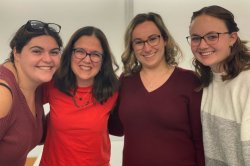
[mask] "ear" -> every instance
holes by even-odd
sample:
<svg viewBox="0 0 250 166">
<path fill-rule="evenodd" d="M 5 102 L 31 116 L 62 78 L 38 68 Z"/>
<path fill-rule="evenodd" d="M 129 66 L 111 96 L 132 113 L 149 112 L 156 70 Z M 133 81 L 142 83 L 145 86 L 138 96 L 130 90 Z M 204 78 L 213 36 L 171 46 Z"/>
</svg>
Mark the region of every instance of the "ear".
<svg viewBox="0 0 250 166">
<path fill-rule="evenodd" d="M 233 46 L 236 41 L 237 41 L 238 37 L 238 36 L 237 32 L 232 32 L 230 35 L 230 46 Z"/>
</svg>

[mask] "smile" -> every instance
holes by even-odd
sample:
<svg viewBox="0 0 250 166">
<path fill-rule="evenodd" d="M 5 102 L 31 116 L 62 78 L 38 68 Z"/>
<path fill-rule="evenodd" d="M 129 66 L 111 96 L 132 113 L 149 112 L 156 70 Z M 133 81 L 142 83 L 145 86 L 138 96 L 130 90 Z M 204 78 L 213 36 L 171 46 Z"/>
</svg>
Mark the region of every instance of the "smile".
<svg viewBox="0 0 250 166">
<path fill-rule="evenodd" d="M 202 56 L 208 56 L 214 53 L 214 51 L 210 51 L 208 52 L 200 52 L 199 54 Z"/>
</svg>

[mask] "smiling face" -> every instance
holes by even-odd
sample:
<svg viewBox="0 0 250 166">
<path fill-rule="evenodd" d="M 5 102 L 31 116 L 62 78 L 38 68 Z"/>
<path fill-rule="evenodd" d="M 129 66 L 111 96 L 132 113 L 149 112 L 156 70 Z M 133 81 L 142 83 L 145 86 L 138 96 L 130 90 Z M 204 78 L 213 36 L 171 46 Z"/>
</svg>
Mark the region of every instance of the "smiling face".
<svg viewBox="0 0 250 166">
<path fill-rule="evenodd" d="M 92 62 L 89 55 L 82 59 L 80 59 L 75 56 L 74 57 L 74 53 L 72 53 L 71 66 L 72 70 L 76 76 L 77 84 L 78 86 L 83 87 L 91 86 L 94 82 L 94 79 L 100 70 L 101 69 L 102 61 L 95 63 L 97 62 Z M 100 42 L 97 37 L 93 35 L 91 36 L 84 36 L 80 37 L 76 42 L 75 41 L 74 48 L 81 49 L 83 49 L 87 51 L 87 53 L 94 52 L 103 53 L 103 50 Z"/>
<path fill-rule="evenodd" d="M 191 45 L 191 49 L 196 59 L 201 63 L 206 66 L 208 66 L 215 72 L 222 72 L 224 71 L 222 67 L 225 60 L 229 57 L 231 50 L 231 46 L 236 42 L 237 38 L 237 33 L 235 32 L 230 33 L 232 34 L 220 34 L 219 37 L 218 41 L 214 44 L 208 44 L 203 38 L 200 43 L 200 44 L 196 46 L 192 46 L 192 43 Z M 200 15 L 202 16 L 198 16 L 191 22 L 190 29 L 190 36 L 203 36 L 212 33 L 221 33 L 228 32 L 228 30 L 223 20 L 218 19 L 218 18 L 206 15 Z"/>
<path fill-rule="evenodd" d="M 23 48 L 20 53 L 17 53 L 15 49 L 14 48 L 15 65 L 18 71 L 19 78 L 22 83 L 27 85 L 31 85 L 30 83 L 34 84 L 36 86 L 42 83 L 50 81 L 57 68 L 59 67 L 61 51 L 57 43 L 54 38 L 50 37 L 52 36 L 42 35 L 44 36 L 40 36 L 32 38 Z"/>
<path fill-rule="evenodd" d="M 162 37 L 162 36 L 159 37 L 161 34 L 159 30 L 155 24 L 151 21 L 146 21 L 142 23 L 137 25 L 134 29 L 132 33 L 133 49 L 136 57 L 138 61 L 142 64 L 142 68 L 152 68 L 157 66 L 161 64 L 165 64 L 164 49 L 165 43 Z M 144 45 L 141 49 L 137 49 L 136 45 L 137 41 L 143 41 Z M 153 46 L 148 43 L 150 43 L 150 39 L 152 44 L 154 41 L 159 39 L 159 41 L 157 45 Z M 157 39 L 156 39 L 157 35 L 159 38 Z"/>
</svg>

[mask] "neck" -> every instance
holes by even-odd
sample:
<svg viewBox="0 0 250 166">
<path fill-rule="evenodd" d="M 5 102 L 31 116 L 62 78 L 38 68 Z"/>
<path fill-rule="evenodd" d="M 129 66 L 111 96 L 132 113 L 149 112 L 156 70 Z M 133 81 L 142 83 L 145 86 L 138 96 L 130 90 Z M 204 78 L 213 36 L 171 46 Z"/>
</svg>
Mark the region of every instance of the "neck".
<svg viewBox="0 0 250 166">
<path fill-rule="evenodd" d="M 168 72 L 168 71 L 173 69 L 173 66 L 170 66 L 166 64 L 164 65 L 159 66 L 152 68 L 142 68 L 141 73 L 141 74 L 149 76 L 151 75 L 154 76 L 161 75 L 167 72 Z"/>
<path fill-rule="evenodd" d="M 17 66 L 13 63 L 12 62 L 8 62 L 4 64 L 6 68 L 8 68 L 13 74 L 15 78 L 18 85 L 24 94 L 25 93 L 30 93 L 30 94 L 34 93 L 36 89 L 39 85 L 37 84 L 35 84 L 30 81 L 28 81 L 24 75 L 23 77 L 23 74 L 19 68 L 19 66 Z"/>
</svg>

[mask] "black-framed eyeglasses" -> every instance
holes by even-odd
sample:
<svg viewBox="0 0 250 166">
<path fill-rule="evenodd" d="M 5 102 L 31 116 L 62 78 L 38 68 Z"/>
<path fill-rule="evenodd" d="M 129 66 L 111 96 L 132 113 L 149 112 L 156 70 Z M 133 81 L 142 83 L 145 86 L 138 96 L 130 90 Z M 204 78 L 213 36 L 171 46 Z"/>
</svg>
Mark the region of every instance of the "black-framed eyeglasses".
<svg viewBox="0 0 250 166">
<path fill-rule="evenodd" d="M 150 44 L 149 45 L 153 47 L 158 45 L 159 44 L 161 35 L 157 35 L 155 34 L 150 36 L 149 36 L 147 40 L 135 39 L 132 41 L 132 43 L 134 47 L 135 50 L 140 50 L 144 48 L 145 44 L 146 43 Z"/>
<path fill-rule="evenodd" d="M 41 21 L 37 20 L 30 20 L 26 23 L 25 27 L 27 31 L 32 32 L 43 32 L 45 28 L 52 31 L 59 33 L 61 29 L 61 26 L 55 23 L 45 23 Z"/>
<path fill-rule="evenodd" d="M 216 32 L 212 32 L 214 33 L 209 33 L 203 36 L 196 35 L 188 36 L 186 38 L 188 42 L 191 46 L 196 46 L 200 45 L 202 39 L 204 39 L 205 42 L 210 45 L 213 45 L 217 43 L 219 39 L 219 36 L 223 34 L 228 34 L 231 32 L 221 32 L 223 33 Z"/>
<path fill-rule="evenodd" d="M 88 56 L 89 56 L 91 61 L 97 63 L 101 62 L 102 60 L 103 54 L 97 51 L 90 52 L 88 53 L 85 49 L 81 48 L 74 48 L 73 50 L 73 54 L 76 58 L 81 59 L 83 59 L 87 57 Z"/>
</svg>

